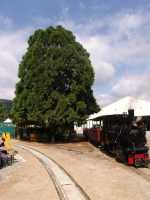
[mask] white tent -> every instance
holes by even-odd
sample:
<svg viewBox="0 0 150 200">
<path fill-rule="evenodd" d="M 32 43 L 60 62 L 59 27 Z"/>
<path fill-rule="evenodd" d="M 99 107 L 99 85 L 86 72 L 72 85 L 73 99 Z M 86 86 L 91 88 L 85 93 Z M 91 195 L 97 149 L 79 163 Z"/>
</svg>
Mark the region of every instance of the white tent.
<svg viewBox="0 0 150 200">
<path fill-rule="evenodd" d="M 8 118 L 3 122 L 6 123 L 12 123 L 12 120 L 9 118 Z"/>
<path fill-rule="evenodd" d="M 150 102 L 148 102 L 144 100 L 142 100 L 128 96 L 127 96 L 105 107 L 99 112 L 90 116 L 89 119 L 90 120 L 103 116 L 112 115 L 119 115 L 124 113 L 128 113 L 129 108 L 130 109 L 134 109 L 134 115 L 137 116 L 150 116 Z"/>
</svg>

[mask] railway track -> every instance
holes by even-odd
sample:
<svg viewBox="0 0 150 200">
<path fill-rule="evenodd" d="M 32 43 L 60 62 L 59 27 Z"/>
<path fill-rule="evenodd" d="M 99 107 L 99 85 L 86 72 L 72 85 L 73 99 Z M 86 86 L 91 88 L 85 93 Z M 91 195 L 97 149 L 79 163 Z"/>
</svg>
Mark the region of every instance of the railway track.
<svg viewBox="0 0 150 200">
<path fill-rule="evenodd" d="M 65 171 L 65 169 L 53 160 L 48 157 L 43 153 L 30 147 L 28 147 L 21 145 L 14 145 L 17 147 L 25 150 L 30 152 L 31 153 L 40 161 L 47 171 L 53 182 L 57 191 L 60 200 L 90 200 L 90 199 L 83 189 L 78 185 L 78 184 L 69 173 Z"/>
</svg>

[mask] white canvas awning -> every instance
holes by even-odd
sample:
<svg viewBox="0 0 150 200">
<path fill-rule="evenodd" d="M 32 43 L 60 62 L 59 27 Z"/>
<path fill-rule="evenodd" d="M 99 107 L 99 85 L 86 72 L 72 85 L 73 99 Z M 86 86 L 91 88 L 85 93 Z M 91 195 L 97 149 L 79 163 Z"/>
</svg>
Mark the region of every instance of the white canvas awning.
<svg viewBox="0 0 150 200">
<path fill-rule="evenodd" d="M 12 120 L 9 118 L 8 118 L 3 122 L 6 123 L 12 123 Z"/>
<path fill-rule="evenodd" d="M 134 109 L 134 115 L 137 116 L 150 116 L 150 102 L 127 96 L 105 107 L 99 112 L 90 116 L 89 119 L 90 120 L 95 119 L 99 117 L 113 115 L 120 115 L 124 113 L 128 113 L 129 108 L 130 109 Z"/>
</svg>

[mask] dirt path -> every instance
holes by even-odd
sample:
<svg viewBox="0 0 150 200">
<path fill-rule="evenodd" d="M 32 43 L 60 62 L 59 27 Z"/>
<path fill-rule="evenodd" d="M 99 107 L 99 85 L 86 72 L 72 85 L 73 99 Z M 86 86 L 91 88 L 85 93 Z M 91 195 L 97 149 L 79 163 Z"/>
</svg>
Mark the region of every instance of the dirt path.
<svg viewBox="0 0 150 200">
<path fill-rule="evenodd" d="M 46 200 L 50 199 L 51 200 L 56 200 L 60 199 L 58 197 L 54 186 L 45 169 L 39 161 L 31 154 L 23 150 L 19 149 L 19 153 L 23 158 L 26 162 L 21 162 L 14 164 L 11 166 L 0 170 L 0 200 Z"/>
<path fill-rule="evenodd" d="M 79 184 L 92 200 L 129 200 L 133 199 L 140 200 L 146 200 L 150 198 L 150 181 L 140 174 L 136 173 L 134 169 L 124 165 L 116 162 L 114 159 L 109 157 L 85 142 L 85 143 L 64 144 L 52 145 L 48 145 L 36 143 L 23 143 L 21 144 L 29 145 L 37 149 L 56 161 L 58 163 L 70 174 L 71 174 L 78 184 Z M 150 177 L 150 169 L 142 169 L 146 171 L 147 175 L 146 176 Z"/>
<path fill-rule="evenodd" d="M 23 145 L 15 145 L 18 147 L 27 151 L 31 153 L 40 161 L 47 171 L 50 177 L 52 178 L 53 182 L 57 189 L 60 200 L 90 200 L 83 190 L 82 191 L 76 182 L 75 182 L 71 176 L 66 173 L 64 169 L 51 159 L 47 157 L 48 156 L 43 153 L 40 153 L 40 152 L 32 148 L 26 147 Z"/>
</svg>

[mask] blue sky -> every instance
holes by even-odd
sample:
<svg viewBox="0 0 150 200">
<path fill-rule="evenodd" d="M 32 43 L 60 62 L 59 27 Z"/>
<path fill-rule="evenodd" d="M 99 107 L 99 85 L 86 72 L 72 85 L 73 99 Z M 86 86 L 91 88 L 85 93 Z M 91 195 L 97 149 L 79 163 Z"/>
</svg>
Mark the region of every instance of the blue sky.
<svg viewBox="0 0 150 200">
<path fill-rule="evenodd" d="M 128 0 L 124 1 L 116 0 L 75 0 L 77 1 L 71 0 L 54 0 L 56 1 L 50 0 L 14 0 L 13 1 L 7 0 L 0 0 L 0 12 L 2 16 L 6 16 L 14 21 L 16 26 L 19 27 L 25 27 L 23 26 L 34 25 L 32 24 L 34 20 L 34 19 L 42 17 L 43 18 L 51 18 L 52 21 L 58 20 L 62 17 L 67 16 L 73 20 L 80 23 L 82 21 L 87 21 L 91 18 L 97 18 L 105 16 L 109 16 L 114 13 L 119 12 L 119 10 L 126 10 L 124 9 L 134 10 L 139 9 L 139 8 L 144 10 L 149 8 L 149 0 Z"/>
<path fill-rule="evenodd" d="M 150 4 L 150 0 L 128 0 L 124 1 L 116 0 L 57 0 L 53 1 L 49 0 L 12 0 L 0 0 L 0 98 L 7 98 L 12 99 L 14 96 L 15 85 L 17 81 L 17 76 L 18 66 L 21 59 L 27 48 L 27 40 L 29 35 L 33 33 L 35 29 L 44 28 L 50 25 L 56 25 L 60 24 L 73 31 L 78 41 L 82 43 L 85 48 L 89 51 L 93 67 L 95 71 L 95 82 L 93 87 L 95 96 L 100 105 L 105 105 L 115 100 L 128 95 L 150 100 L 149 79 L 150 81 L 150 13 L 149 15 Z"/>
</svg>

